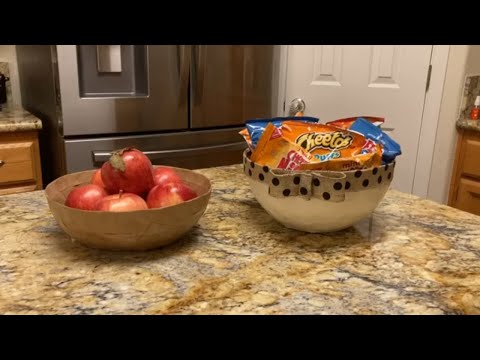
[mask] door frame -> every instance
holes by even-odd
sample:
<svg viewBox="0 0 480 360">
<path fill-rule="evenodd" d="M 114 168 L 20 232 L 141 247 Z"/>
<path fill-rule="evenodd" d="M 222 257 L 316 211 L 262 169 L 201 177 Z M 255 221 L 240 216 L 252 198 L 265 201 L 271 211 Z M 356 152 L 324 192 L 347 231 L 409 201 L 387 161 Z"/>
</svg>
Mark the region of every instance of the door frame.
<svg viewBox="0 0 480 360">
<path fill-rule="evenodd" d="M 415 195 L 426 198 L 428 193 L 433 160 L 435 141 L 438 125 L 445 78 L 447 67 L 450 45 L 433 45 L 430 63 L 432 67 L 430 79 L 430 85 L 428 90 L 425 94 L 425 99 L 417 153 L 412 192 Z M 279 116 L 286 116 L 288 107 L 286 94 L 288 63 L 288 53 L 290 45 L 281 45 L 280 52 L 280 68 L 278 100 L 278 107 L 277 112 Z"/>
</svg>

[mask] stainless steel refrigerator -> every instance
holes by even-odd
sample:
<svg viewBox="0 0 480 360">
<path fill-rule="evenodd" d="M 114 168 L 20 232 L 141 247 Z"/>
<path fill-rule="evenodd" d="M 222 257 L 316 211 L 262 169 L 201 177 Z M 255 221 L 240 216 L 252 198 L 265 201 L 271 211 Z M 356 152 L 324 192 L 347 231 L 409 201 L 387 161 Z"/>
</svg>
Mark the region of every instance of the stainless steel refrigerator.
<svg viewBox="0 0 480 360">
<path fill-rule="evenodd" d="M 238 134 L 247 119 L 276 116 L 279 73 L 279 47 L 269 45 L 85 45 L 17 45 L 17 54 L 23 106 L 43 120 L 44 128 L 40 137 L 42 158 L 46 184 L 62 174 L 98 167 L 107 160 L 111 151 L 128 146 L 135 147 L 145 152 L 154 163 L 189 168 L 197 168 L 240 163 L 245 143 Z"/>
</svg>

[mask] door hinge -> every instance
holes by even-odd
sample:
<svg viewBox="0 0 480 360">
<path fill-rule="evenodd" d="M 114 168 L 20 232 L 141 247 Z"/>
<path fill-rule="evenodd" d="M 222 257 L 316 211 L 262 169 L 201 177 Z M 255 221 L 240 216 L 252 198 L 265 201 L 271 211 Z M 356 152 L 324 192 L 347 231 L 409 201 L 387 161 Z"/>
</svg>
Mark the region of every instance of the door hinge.
<svg viewBox="0 0 480 360">
<path fill-rule="evenodd" d="M 286 103 L 284 100 L 283 105 L 283 112 L 285 115 L 285 109 Z"/>
<path fill-rule="evenodd" d="M 430 84 L 432 68 L 432 65 L 429 65 L 427 77 L 426 90 L 426 92 L 428 92 Z"/>
</svg>

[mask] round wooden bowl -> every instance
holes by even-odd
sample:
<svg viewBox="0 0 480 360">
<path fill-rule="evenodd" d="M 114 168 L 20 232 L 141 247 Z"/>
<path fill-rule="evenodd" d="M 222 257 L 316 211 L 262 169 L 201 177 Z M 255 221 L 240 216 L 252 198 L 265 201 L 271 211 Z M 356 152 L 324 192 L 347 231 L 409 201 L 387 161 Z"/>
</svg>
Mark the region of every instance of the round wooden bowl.
<svg viewBox="0 0 480 360">
<path fill-rule="evenodd" d="M 171 243 L 180 238 L 190 230 L 198 221 L 206 210 L 211 193 L 211 184 L 208 178 L 201 174 L 191 170 L 172 167 L 182 179 L 189 186 L 198 193 L 198 197 L 180 204 L 163 208 L 124 212 L 86 211 L 68 207 L 64 205 L 66 198 L 71 190 L 76 186 L 89 183 L 95 170 L 84 171 L 63 176 L 50 183 L 45 190 L 46 196 L 51 212 L 61 228 L 75 240 L 89 247 L 101 249 L 116 250 L 145 250 L 157 248 Z"/>
</svg>

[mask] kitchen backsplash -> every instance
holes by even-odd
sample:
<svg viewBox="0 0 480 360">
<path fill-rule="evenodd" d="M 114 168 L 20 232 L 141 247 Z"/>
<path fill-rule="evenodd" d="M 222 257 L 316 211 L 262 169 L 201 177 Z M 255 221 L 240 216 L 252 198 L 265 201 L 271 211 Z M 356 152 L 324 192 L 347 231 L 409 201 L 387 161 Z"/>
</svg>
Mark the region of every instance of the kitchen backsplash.
<svg viewBox="0 0 480 360">
<path fill-rule="evenodd" d="M 474 105 L 474 102 L 477 96 L 480 95 L 480 75 L 476 75 L 472 76 L 467 76 L 465 82 L 461 108 L 460 113 L 460 119 L 464 119 L 469 118 L 470 111 Z"/>
<path fill-rule="evenodd" d="M 11 84 L 10 80 L 6 82 L 7 96 L 7 104 L 3 104 L 3 106 L 12 106 L 13 102 L 12 91 Z M 0 73 L 9 78 L 10 78 L 9 63 L 7 62 L 0 62 Z"/>
</svg>

